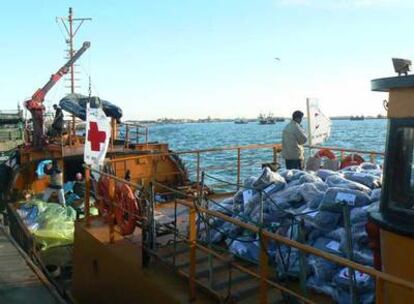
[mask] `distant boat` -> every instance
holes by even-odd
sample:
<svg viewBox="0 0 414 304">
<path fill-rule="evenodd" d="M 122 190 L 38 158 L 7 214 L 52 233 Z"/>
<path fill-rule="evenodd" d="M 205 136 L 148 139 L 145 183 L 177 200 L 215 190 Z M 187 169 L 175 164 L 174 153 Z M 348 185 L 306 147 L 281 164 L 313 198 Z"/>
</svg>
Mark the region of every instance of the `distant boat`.
<svg viewBox="0 0 414 304">
<path fill-rule="evenodd" d="M 284 122 L 285 120 L 285 118 L 281 117 L 280 118 L 276 118 L 276 122 Z"/>
<path fill-rule="evenodd" d="M 248 124 L 248 120 L 241 118 L 239 118 L 235 120 L 234 123 L 237 124 Z"/>
<path fill-rule="evenodd" d="M 267 116 L 263 114 L 260 114 L 258 118 L 259 122 L 259 124 L 263 125 L 274 124 L 276 123 L 276 118 L 272 115 L 274 114 L 269 113 Z"/>
<path fill-rule="evenodd" d="M 352 121 L 357 120 L 363 120 L 366 118 L 362 115 L 360 116 L 352 116 L 351 115 L 350 120 L 354 120 Z"/>
</svg>

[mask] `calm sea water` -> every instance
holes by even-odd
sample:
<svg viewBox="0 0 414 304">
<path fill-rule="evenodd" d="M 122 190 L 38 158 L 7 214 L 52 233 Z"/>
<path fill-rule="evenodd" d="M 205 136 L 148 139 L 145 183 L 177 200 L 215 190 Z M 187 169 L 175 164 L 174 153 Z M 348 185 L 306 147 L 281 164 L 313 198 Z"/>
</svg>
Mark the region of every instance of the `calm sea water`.
<svg viewBox="0 0 414 304">
<path fill-rule="evenodd" d="M 254 121 L 247 124 L 221 123 L 205 123 L 158 125 L 150 127 L 149 135 L 151 141 L 167 142 L 172 150 L 177 151 L 191 150 L 238 145 L 280 143 L 283 129 L 289 120 L 272 125 L 260 125 Z M 376 151 L 380 152 L 384 151 L 387 123 L 385 119 L 354 121 L 346 120 L 332 120 L 331 138 L 324 145 L 331 146 Z M 201 158 L 201 166 L 207 173 L 235 183 L 237 174 L 237 155 L 236 151 L 205 153 Z M 259 150 L 246 150 L 241 153 L 242 167 L 241 174 L 243 178 L 260 173 L 261 163 L 273 161 L 273 155 L 271 149 Z M 182 155 L 191 177 L 195 178 L 196 155 Z M 206 182 L 217 184 L 214 180 Z"/>
</svg>

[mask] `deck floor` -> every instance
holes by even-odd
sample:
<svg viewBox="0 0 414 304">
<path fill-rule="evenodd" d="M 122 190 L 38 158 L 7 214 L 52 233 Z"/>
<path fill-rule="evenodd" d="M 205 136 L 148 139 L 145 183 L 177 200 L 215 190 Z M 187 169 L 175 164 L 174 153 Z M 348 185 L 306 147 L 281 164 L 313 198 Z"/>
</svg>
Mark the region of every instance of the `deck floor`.
<svg viewBox="0 0 414 304">
<path fill-rule="evenodd" d="M 44 304 L 53 303 L 63 303 L 55 297 L 45 284 L 28 264 L 26 260 L 15 246 L 9 239 L 0 227 L 0 303 L 11 303 L 15 304 L 24 303 L 40 303 Z"/>
</svg>

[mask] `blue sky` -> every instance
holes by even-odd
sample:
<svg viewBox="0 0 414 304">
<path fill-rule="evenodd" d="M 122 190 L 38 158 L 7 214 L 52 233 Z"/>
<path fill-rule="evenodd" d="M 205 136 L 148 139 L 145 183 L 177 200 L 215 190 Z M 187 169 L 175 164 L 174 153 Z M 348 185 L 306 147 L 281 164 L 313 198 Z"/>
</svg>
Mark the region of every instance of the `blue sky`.
<svg viewBox="0 0 414 304">
<path fill-rule="evenodd" d="M 414 51 L 412 10 L 414 2 L 399 0 L 269 0 L 245 1 L 226 0 L 78 1 L 37 0 L 33 1 L 8 1 L 3 3 L 0 24 L 2 43 L 0 50 L 2 76 L 0 81 L 1 109 L 11 109 L 30 96 L 63 64 L 65 44 L 61 30 L 54 17 L 66 15 L 69 6 L 73 7 L 75 16 L 94 18 L 81 28 L 77 37 L 78 47 L 85 40 L 91 40 L 92 46 L 80 61 L 80 92 L 88 94 L 88 76 L 92 78 L 92 92 L 121 106 L 127 118 L 148 119 L 163 117 L 185 118 L 222 117 L 256 117 L 261 111 L 287 116 L 296 109 L 305 110 L 305 97 L 319 98 L 322 109 L 329 115 L 383 114 L 382 101 L 387 95 L 370 91 L 370 79 L 393 75 L 391 57 L 410 58 Z M 67 82 L 62 81 L 47 95 L 46 104 L 51 105 L 65 95 Z"/>
</svg>

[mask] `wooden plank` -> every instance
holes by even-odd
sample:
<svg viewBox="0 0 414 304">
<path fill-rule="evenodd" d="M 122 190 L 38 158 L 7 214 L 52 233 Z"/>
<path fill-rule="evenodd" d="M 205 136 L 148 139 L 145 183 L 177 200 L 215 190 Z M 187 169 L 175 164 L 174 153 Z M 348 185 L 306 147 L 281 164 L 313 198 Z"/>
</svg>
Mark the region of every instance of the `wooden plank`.
<svg viewBox="0 0 414 304">
<path fill-rule="evenodd" d="M 1 228 L 0 230 L 0 303 L 61 303 L 51 292 L 33 269 L 28 265 L 28 261 L 22 256 L 20 251 L 15 246 L 6 236 Z"/>
</svg>

